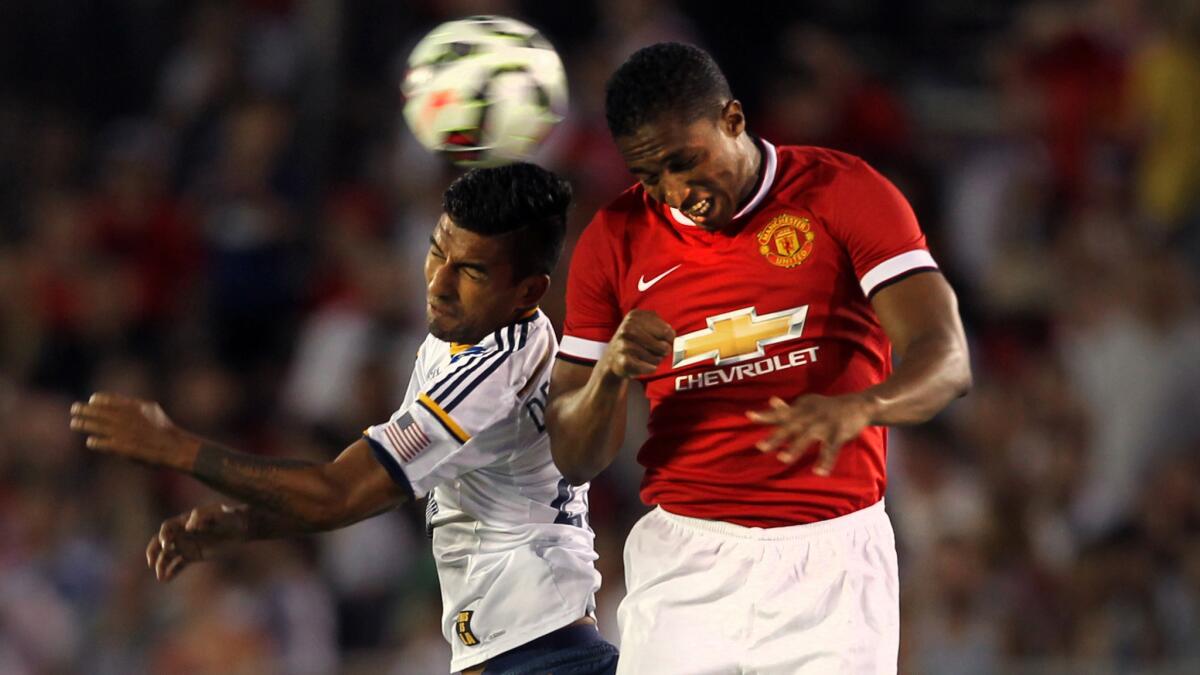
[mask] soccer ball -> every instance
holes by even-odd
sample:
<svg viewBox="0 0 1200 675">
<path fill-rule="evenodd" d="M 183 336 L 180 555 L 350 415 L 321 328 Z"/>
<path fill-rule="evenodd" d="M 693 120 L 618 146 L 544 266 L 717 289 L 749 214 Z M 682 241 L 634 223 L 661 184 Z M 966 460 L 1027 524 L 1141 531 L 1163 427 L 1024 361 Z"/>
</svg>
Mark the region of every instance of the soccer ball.
<svg viewBox="0 0 1200 675">
<path fill-rule="evenodd" d="M 552 45 L 536 30 L 523 22 L 501 16 L 475 16 L 442 24 L 425 36 L 413 49 L 401 89 L 405 97 L 404 116 L 411 131 L 422 145 L 461 166 L 493 166 L 528 158 L 567 110 L 567 87 L 563 65 Z"/>
</svg>

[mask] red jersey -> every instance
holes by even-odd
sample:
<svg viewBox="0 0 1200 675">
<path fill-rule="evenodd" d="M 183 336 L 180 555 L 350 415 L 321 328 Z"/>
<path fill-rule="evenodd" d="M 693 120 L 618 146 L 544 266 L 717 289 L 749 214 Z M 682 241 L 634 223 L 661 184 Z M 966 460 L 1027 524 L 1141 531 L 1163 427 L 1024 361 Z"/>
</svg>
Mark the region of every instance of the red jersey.
<svg viewBox="0 0 1200 675">
<path fill-rule="evenodd" d="M 762 172 L 754 195 L 725 231 L 715 234 L 693 224 L 681 212 L 650 199 L 639 185 L 632 187 L 596 215 L 575 246 L 567 292 L 567 311 L 559 358 L 591 365 L 598 360 L 626 313 L 636 308 L 657 312 L 677 333 L 673 351 L 652 375 L 642 378 L 650 405 L 649 437 L 637 457 L 646 470 L 641 491 L 643 501 L 682 515 L 760 527 L 785 526 L 828 519 L 858 510 L 881 500 L 885 487 L 886 429 L 872 426 L 842 448 L 832 477 L 813 475 L 814 452 L 790 466 L 754 448 L 773 428 L 748 421 L 746 411 L 766 409 L 772 395 L 789 401 L 807 393 L 834 395 L 860 391 L 883 381 L 890 373 L 890 345 L 868 301 L 875 291 L 908 275 L 936 267 L 911 208 L 896 188 L 859 158 L 835 151 L 810 147 L 780 147 L 762 141 Z"/>
</svg>

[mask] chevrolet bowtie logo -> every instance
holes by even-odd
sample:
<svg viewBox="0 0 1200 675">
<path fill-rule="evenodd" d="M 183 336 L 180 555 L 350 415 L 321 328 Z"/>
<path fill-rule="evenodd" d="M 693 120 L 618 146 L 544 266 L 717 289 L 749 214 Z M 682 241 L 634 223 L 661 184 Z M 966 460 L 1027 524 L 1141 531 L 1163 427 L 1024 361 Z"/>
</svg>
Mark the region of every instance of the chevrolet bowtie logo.
<svg viewBox="0 0 1200 675">
<path fill-rule="evenodd" d="M 801 337 L 808 308 L 804 306 L 785 310 L 758 317 L 754 306 L 706 318 L 708 328 L 677 337 L 673 346 L 673 367 L 687 366 L 712 358 L 716 365 L 735 363 L 765 355 L 765 346 Z"/>
</svg>

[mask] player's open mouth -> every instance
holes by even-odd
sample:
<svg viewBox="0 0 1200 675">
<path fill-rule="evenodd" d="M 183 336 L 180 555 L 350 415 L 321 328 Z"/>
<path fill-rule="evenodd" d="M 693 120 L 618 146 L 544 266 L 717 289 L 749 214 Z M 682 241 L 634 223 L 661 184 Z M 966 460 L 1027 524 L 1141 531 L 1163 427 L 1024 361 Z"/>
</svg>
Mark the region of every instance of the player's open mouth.
<svg viewBox="0 0 1200 675">
<path fill-rule="evenodd" d="M 713 204 L 711 198 L 703 198 L 694 204 L 683 213 L 692 219 L 702 219 L 710 213 Z"/>
</svg>

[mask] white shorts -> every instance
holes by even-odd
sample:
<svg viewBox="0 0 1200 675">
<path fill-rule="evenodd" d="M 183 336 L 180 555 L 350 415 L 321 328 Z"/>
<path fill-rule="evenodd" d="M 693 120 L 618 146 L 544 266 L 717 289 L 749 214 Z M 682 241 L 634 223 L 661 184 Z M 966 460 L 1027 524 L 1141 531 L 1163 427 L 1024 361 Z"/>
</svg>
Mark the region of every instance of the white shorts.
<svg viewBox="0 0 1200 675">
<path fill-rule="evenodd" d="M 750 673 L 834 675 L 896 673 L 899 641 L 899 583 L 893 530 L 882 502 L 830 521 L 779 528 L 752 528 L 676 515 L 658 508 L 643 517 L 630 531 L 625 551 L 626 595 L 617 612 L 621 633 L 619 674 L 685 675 Z"/>
</svg>

